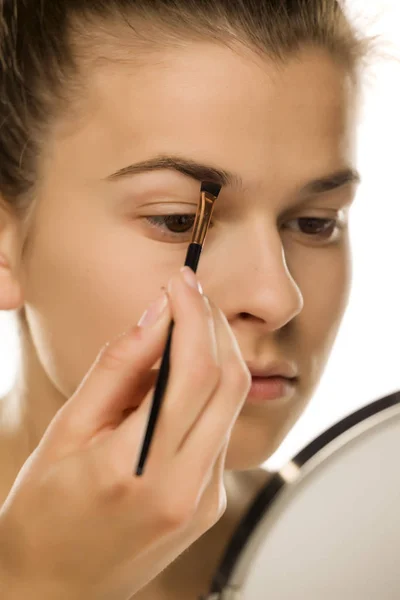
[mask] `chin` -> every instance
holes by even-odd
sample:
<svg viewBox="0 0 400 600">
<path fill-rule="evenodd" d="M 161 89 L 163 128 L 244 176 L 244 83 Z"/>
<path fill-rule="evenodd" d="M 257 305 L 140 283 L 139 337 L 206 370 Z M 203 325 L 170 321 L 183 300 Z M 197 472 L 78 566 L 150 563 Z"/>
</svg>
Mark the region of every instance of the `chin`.
<svg viewBox="0 0 400 600">
<path fill-rule="evenodd" d="M 256 469 L 261 467 L 275 452 L 286 437 L 287 427 L 271 427 L 271 421 L 267 425 L 263 419 L 240 415 L 233 429 L 230 440 L 225 463 L 225 469 L 231 471 L 243 471 Z"/>
</svg>

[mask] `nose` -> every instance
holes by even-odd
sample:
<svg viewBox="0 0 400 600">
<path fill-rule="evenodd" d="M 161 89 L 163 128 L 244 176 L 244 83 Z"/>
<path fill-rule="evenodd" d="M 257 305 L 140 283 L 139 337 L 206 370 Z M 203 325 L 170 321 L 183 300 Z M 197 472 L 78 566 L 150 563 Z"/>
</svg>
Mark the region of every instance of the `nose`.
<svg viewBox="0 0 400 600">
<path fill-rule="evenodd" d="M 282 242 L 278 231 L 271 228 L 267 234 L 266 228 L 245 228 L 229 234 L 229 240 L 225 240 L 226 246 L 213 263 L 214 277 L 219 279 L 219 283 L 214 279 L 214 286 L 219 288 L 219 294 L 214 294 L 215 301 L 229 319 L 239 315 L 243 318 L 256 320 L 263 323 L 265 329 L 271 331 L 277 330 L 283 327 L 302 311 L 304 301 L 300 289 L 289 271 Z M 220 251 L 224 244 L 221 239 Z M 220 260 L 224 261 L 217 269 Z"/>
</svg>

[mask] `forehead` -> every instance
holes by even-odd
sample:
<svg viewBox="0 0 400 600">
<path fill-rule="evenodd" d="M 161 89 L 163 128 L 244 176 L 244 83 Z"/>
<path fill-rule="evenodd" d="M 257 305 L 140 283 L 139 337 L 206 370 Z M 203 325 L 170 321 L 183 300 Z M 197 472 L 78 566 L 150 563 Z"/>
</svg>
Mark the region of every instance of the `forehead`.
<svg viewBox="0 0 400 600">
<path fill-rule="evenodd" d="M 160 154 L 175 154 L 206 161 L 239 173 L 249 186 L 260 186 L 267 173 L 274 179 L 291 176 L 303 179 L 321 171 L 332 171 L 353 161 L 354 145 L 356 94 L 349 74 L 322 49 L 308 48 L 280 65 L 246 50 L 234 50 L 218 45 L 197 42 L 156 52 L 140 65 L 117 61 L 104 61 L 85 74 L 85 99 L 79 126 L 60 122 L 54 141 L 53 159 L 65 161 L 69 158 L 87 178 L 104 176 L 130 163 Z"/>
</svg>

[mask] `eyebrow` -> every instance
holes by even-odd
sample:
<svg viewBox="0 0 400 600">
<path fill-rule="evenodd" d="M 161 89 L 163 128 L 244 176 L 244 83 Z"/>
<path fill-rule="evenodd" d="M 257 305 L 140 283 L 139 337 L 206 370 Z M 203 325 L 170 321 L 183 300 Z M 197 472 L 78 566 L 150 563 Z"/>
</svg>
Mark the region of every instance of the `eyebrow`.
<svg viewBox="0 0 400 600">
<path fill-rule="evenodd" d="M 200 182 L 207 181 L 220 184 L 222 186 L 231 186 L 240 189 L 244 188 L 243 180 L 239 175 L 229 171 L 221 169 L 211 165 L 200 163 L 183 157 L 162 155 L 150 159 L 129 165 L 113 173 L 105 178 L 106 181 L 114 181 L 141 173 L 158 171 L 166 169 L 176 171 L 192 178 Z M 336 189 L 350 183 L 361 183 L 361 178 L 359 172 L 353 168 L 345 168 L 335 172 L 311 181 L 301 188 L 300 194 L 318 194 Z"/>
</svg>

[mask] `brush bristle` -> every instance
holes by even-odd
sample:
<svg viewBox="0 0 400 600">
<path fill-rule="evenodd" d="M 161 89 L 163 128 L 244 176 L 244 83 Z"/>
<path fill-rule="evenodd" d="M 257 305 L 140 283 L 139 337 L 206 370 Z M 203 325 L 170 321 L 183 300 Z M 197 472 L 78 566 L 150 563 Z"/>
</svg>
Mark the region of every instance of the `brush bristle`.
<svg viewBox="0 0 400 600">
<path fill-rule="evenodd" d="M 211 194 L 217 198 L 219 194 L 222 186 L 219 184 L 212 182 L 207 181 L 203 181 L 201 185 L 201 192 L 207 192 Z"/>
</svg>

